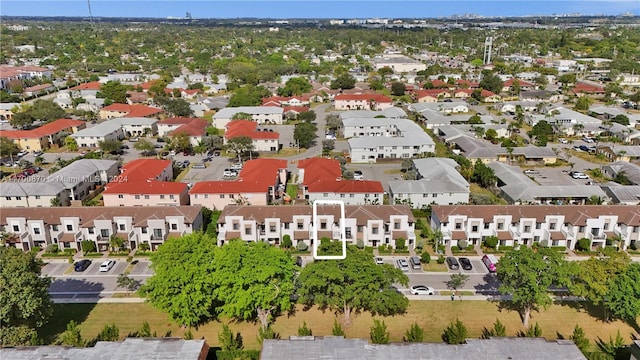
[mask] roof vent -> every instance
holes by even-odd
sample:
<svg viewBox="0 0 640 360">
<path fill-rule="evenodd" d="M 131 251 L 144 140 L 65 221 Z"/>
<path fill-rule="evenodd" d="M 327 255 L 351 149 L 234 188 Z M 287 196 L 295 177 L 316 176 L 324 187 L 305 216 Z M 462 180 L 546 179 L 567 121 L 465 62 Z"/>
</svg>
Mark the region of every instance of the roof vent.
<svg viewBox="0 0 640 360">
<path fill-rule="evenodd" d="M 342 177 L 338 177 L 337 176 L 336 181 L 342 181 Z"/>
</svg>

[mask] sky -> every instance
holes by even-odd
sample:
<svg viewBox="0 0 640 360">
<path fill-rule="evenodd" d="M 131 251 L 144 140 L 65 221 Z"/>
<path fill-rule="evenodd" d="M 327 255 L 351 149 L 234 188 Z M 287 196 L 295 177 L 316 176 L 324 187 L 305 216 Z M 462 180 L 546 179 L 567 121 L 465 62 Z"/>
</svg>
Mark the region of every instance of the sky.
<svg viewBox="0 0 640 360">
<path fill-rule="evenodd" d="M 283 1 L 257 0 L 202 0 L 198 1 L 164 0 L 89 0 L 93 17 L 148 17 L 152 18 L 183 17 L 190 11 L 192 18 L 232 18 L 245 17 L 268 18 L 369 18 L 373 17 L 390 18 L 428 18 L 467 14 L 475 14 L 485 16 L 515 16 L 572 14 L 579 13 L 585 15 L 618 15 L 628 11 L 640 17 L 640 0 L 585 0 L 563 1 L 496 0 L 415 0 L 411 1 L 369 0 L 295 0 Z M 89 15 L 88 0 L 0 0 L 0 16 L 60 16 L 85 17 Z"/>
</svg>

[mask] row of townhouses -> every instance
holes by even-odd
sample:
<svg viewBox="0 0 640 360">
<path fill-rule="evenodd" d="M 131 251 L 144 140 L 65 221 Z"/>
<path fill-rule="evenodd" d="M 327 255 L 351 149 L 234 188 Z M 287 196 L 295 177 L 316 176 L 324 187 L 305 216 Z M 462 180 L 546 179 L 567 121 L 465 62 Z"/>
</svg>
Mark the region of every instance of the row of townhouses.
<svg viewBox="0 0 640 360">
<path fill-rule="evenodd" d="M 601 248 L 614 245 L 615 241 L 623 250 L 640 239 L 640 208 L 622 205 L 508 205 L 504 206 L 494 205 L 440 205 L 432 207 L 431 227 L 441 231 L 443 244 L 447 246 L 457 246 L 459 240 L 466 240 L 472 245 L 480 245 L 483 240 L 491 236 L 497 236 L 500 246 L 515 246 L 522 245 L 531 246 L 534 242 L 544 246 L 555 246 L 566 247 L 573 250 L 580 239 L 585 238 L 590 239 L 592 249 Z"/>
</svg>

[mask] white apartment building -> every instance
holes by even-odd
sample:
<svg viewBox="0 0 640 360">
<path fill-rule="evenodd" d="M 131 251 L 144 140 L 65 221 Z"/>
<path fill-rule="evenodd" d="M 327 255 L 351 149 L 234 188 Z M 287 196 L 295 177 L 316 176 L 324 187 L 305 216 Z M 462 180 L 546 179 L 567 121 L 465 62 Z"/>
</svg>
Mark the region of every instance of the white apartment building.
<svg viewBox="0 0 640 360">
<path fill-rule="evenodd" d="M 231 107 L 222 109 L 213 115 L 213 126 L 219 129 L 224 129 L 237 113 L 246 113 L 252 115 L 252 120 L 257 122 L 259 124 L 282 124 L 284 117 L 284 110 L 282 107 L 270 106 L 247 106 L 243 107 Z"/>
</svg>

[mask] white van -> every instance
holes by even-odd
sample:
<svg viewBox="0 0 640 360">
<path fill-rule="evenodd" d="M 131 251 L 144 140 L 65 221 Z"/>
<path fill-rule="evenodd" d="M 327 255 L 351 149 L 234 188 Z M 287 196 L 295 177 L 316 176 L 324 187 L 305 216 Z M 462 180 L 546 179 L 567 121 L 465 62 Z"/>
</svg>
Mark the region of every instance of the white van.
<svg viewBox="0 0 640 360">
<path fill-rule="evenodd" d="M 495 273 L 497 270 L 498 259 L 492 254 L 487 254 L 482 257 L 482 260 L 485 265 L 489 271 L 491 273 Z"/>
</svg>

